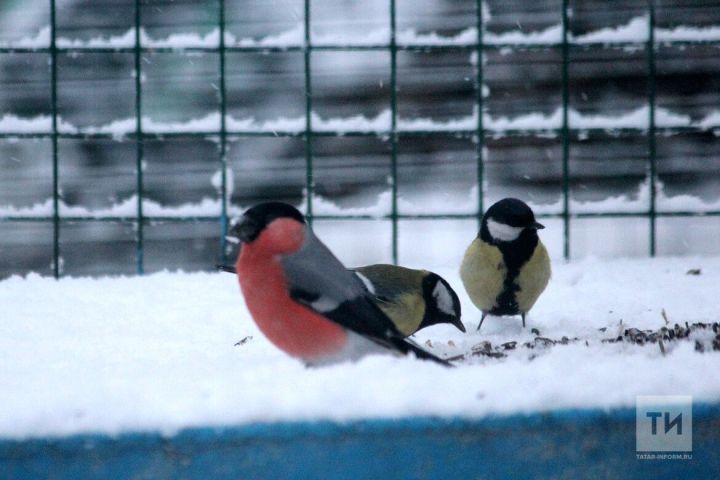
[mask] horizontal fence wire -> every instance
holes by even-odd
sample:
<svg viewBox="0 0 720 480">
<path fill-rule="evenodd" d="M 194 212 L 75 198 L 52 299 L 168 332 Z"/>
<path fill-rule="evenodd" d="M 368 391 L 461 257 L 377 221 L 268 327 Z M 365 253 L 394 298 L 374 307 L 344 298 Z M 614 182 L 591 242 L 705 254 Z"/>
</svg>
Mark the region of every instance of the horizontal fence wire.
<svg viewBox="0 0 720 480">
<path fill-rule="evenodd" d="M 186 138 L 199 138 L 220 143 L 222 135 L 220 131 L 140 132 L 128 132 L 121 135 L 110 133 L 100 133 L 64 132 L 60 130 L 56 132 L 0 132 L 0 139 L 51 139 L 54 135 L 61 139 L 94 140 L 119 140 L 140 138 L 148 140 L 156 140 Z M 562 137 L 564 131 L 563 127 L 534 129 L 526 128 L 504 129 L 483 128 L 483 134 L 492 138 L 541 136 Z M 442 137 L 475 138 L 479 129 L 472 127 L 450 130 L 403 130 L 398 126 L 394 132 L 399 137 L 404 138 L 437 136 Z M 571 135 L 604 134 L 620 137 L 627 135 L 647 134 L 649 127 L 623 127 L 619 128 L 603 127 L 576 127 L 568 126 L 567 130 Z M 227 140 L 240 138 L 257 137 L 271 137 L 304 138 L 307 131 L 285 131 L 281 130 L 265 131 L 227 129 L 224 134 Z M 392 136 L 393 129 L 379 129 L 375 130 L 311 130 L 312 136 L 317 137 L 373 137 L 386 138 Z M 720 125 L 707 127 L 699 126 L 653 127 L 658 136 L 699 133 L 720 133 Z"/>
<path fill-rule="evenodd" d="M 359 45 L 349 44 L 328 44 L 316 45 L 265 46 L 244 46 L 240 45 L 172 47 L 154 46 L 140 46 L 140 52 L 147 53 L 218 53 L 222 51 L 244 53 L 274 53 L 316 51 L 389 51 L 390 44 Z M 463 51 L 471 52 L 479 47 L 485 50 L 542 50 L 563 48 L 563 42 L 531 43 L 516 42 L 506 43 L 487 43 L 479 44 L 475 42 L 462 44 L 428 44 L 416 43 L 408 44 L 396 43 L 395 48 L 399 51 L 429 52 L 442 51 Z M 589 42 L 573 43 L 570 39 L 568 47 L 573 50 L 616 49 L 643 49 L 647 43 L 645 40 L 631 41 Z M 135 47 L 98 46 L 94 47 L 72 46 L 56 46 L 57 53 L 67 54 L 96 53 L 135 53 Z M 680 40 L 654 40 L 655 46 L 681 47 L 704 46 L 720 46 L 720 39 L 710 38 L 706 39 Z M 51 47 L 24 47 L 2 46 L 0 53 L 51 53 Z"/>
<path fill-rule="evenodd" d="M 396 0 L 388 0 L 390 23 L 390 43 L 367 45 L 313 45 L 311 39 L 311 0 L 304 0 L 303 44 L 278 47 L 226 45 L 225 0 L 219 0 L 218 26 L 220 34 L 218 46 L 177 48 L 143 46 L 141 39 L 141 0 L 134 0 L 134 47 L 70 47 L 57 45 L 56 18 L 56 0 L 50 0 L 50 47 L 0 47 L 0 54 L 43 54 L 49 56 L 51 75 L 51 130 L 46 132 L 0 131 L 0 139 L 50 139 L 52 143 L 53 192 L 52 215 L 0 215 L 0 222 L 53 222 L 53 275 L 61 277 L 60 226 L 61 222 L 115 222 L 132 224 L 136 233 L 136 272 L 143 274 L 144 225 L 154 222 L 218 222 L 220 235 L 218 259 L 226 261 L 226 234 L 230 217 L 227 150 L 228 142 L 236 138 L 255 137 L 296 137 L 305 141 L 305 205 L 309 220 L 389 220 L 392 224 L 392 260 L 398 262 L 398 220 L 480 219 L 484 208 L 484 148 L 486 137 L 555 136 L 562 141 L 562 212 L 539 214 L 539 218 L 560 218 L 563 222 L 563 252 L 566 259 L 570 257 L 570 219 L 640 217 L 650 221 L 649 255 L 656 254 L 656 219 L 662 217 L 720 216 L 720 211 L 658 211 L 656 203 L 657 159 L 655 140 L 658 135 L 711 132 L 718 136 L 720 126 L 683 126 L 665 127 L 656 125 L 656 48 L 661 47 L 720 46 L 720 39 L 674 40 L 658 40 L 655 34 L 655 6 L 653 0 L 648 0 L 648 36 L 646 41 L 574 43 L 569 35 L 568 0 L 562 2 L 562 41 L 547 43 L 506 43 L 484 42 L 482 0 L 476 0 L 477 42 L 464 44 L 404 44 L 396 40 Z M 482 89 L 484 78 L 482 55 L 487 51 L 549 50 L 559 50 L 561 54 L 562 121 L 560 127 L 523 129 L 494 129 L 484 124 L 484 102 Z M 226 53 L 247 52 L 272 53 L 298 52 L 304 55 L 305 109 L 305 129 L 296 131 L 260 130 L 234 130 L 227 127 Z M 390 53 L 390 127 L 385 129 L 334 130 L 313 128 L 312 55 L 314 51 L 377 51 Z M 476 180 L 478 188 L 477 212 L 462 214 L 403 214 L 398 209 L 397 170 L 397 145 L 400 138 L 447 136 L 476 139 Z M 645 134 L 648 140 L 648 180 L 650 184 L 650 198 L 647 210 L 626 212 L 572 212 L 570 206 L 569 144 L 572 139 L 589 133 L 603 133 L 617 136 Z M 647 57 L 647 102 L 649 115 L 647 127 L 595 128 L 573 127 L 568 118 L 571 52 L 598 49 L 629 49 L 645 49 Z M 467 128 L 432 130 L 403 129 L 397 114 L 397 53 L 402 51 L 419 52 L 474 52 L 477 56 L 474 81 L 477 111 L 476 124 Z M 144 53 L 209 53 L 219 55 L 219 82 L 218 105 L 220 116 L 220 130 L 200 131 L 145 131 L 142 124 L 142 101 L 141 58 Z M 385 215 L 326 215 L 314 213 L 313 137 L 379 137 L 389 139 L 391 150 L 391 212 Z M 135 72 L 135 130 L 126 133 L 65 131 L 58 125 L 58 54 L 125 53 L 134 55 Z M 217 142 L 221 178 L 220 182 L 221 210 L 220 215 L 194 215 L 180 216 L 146 215 L 143 210 L 143 142 L 149 139 L 200 138 Z M 121 139 L 136 142 L 136 215 L 63 215 L 60 207 L 58 139 Z"/>
</svg>

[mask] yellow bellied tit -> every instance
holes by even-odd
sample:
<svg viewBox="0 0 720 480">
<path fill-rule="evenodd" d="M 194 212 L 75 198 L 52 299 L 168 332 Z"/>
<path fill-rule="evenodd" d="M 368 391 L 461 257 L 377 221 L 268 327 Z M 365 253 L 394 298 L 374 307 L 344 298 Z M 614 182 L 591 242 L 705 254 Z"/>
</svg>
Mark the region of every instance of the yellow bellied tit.
<svg viewBox="0 0 720 480">
<path fill-rule="evenodd" d="M 376 264 L 351 269 L 362 282 L 377 304 L 392 321 L 403 335 L 408 336 L 423 328 L 440 323 L 449 323 L 465 333 L 465 328 L 461 321 L 461 306 L 457 295 L 446 280 L 432 272 L 407 268 L 388 264 Z"/>
<path fill-rule="evenodd" d="M 492 205 L 483 216 L 479 233 L 467 249 L 460 268 L 460 275 L 467 293 L 474 304 L 483 313 L 477 330 L 479 330 L 487 314 L 500 316 L 521 315 L 524 328 L 525 317 L 547 285 L 551 275 L 550 261 L 546 248 L 540 240 L 537 231 L 545 227 L 536 221 L 534 214 L 530 207 L 522 201 L 514 198 L 505 198 Z"/>
</svg>

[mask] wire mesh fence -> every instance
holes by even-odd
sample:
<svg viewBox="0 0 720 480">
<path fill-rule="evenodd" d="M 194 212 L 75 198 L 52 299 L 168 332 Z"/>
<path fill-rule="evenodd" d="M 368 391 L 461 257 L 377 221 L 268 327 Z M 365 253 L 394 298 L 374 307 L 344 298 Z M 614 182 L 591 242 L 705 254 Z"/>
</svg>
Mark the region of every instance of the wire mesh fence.
<svg viewBox="0 0 720 480">
<path fill-rule="evenodd" d="M 132 29 L 119 42 L 75 44 L 58 40 L 58 1 L 49 0 L 48 46 L 8 44 L 0 47 L 0 56 L 25 55 L 45 57 L 50 65 L 49 98 L 50 106 L 49 125 L 38 129 L 0 129 L 0 139 L 38 139 L 48 141 L 52 172 L 51 201 L 44 213 L 0 212 L 0 224 L 13 225 L 24 223 L 47 226 L 52 230 L 52 272 L 55 277 L 63 275 L 62 258 L 72 250 L 72 225 L 88 222 L 132 226 L 132 235 L 125 234 L 124 255 L 133 257 L 134 271 L 144 273 L 148 232 L 157 222 L 206 224 L 217 233 L 217 261 L 227 261 L 226 231 L 234 210 L 230 206 L 232 168 L 228 159 L 229 143 L 248 138 L 288 138 L 303 141 L 304 181 L 304 209 L 310 220 L 349 220 L 387 221 L 391 224 L 390 258 L 397 263 L 401 244 L 398 226 L 402 221 L 460 219 L 479 221 L 487 201 L 487 146 L 499 138 L 559 138 L 559 161 L 553 167 L 560 171 L 561 202 L 558 211 L 539 212 L 541 218 L 558 218 L 562 225 L 562 255 L 571 257 L 572 220 L 625 217 L 647 222 L 647 255 L 657 254 L 657 219 L 674 217 L 719 216 L 717 208 L 658 209 L 658 140 L 675 135 L 700 135 L 717 147 L 720 122 L 672 122 L 657 107 L 657 62 L 664 49 L 720 48 L 720 35 L 685 35 L 656 26 L 656 0 L 645 0 L 638 35 L 578 35 L 570 29 L 572 18 L 583 7 L 568 0 L 557 1 L 559 25 L 543 37 L 500 35 L 486 31 L 488 11 L 483 1 L 473 2 L 473 22 L 462 34 L 443 40 L 431 35 L 410 36 L 398 28 L 398 0 L 387 0 L 387 34 L 351 42 L 331 37 L 319 40 L 312 36 L 314 10 L 312 0 L 305 0 L 298 34 L 289 42 L 238 42 L 227 33 L 226 0 L 217 0 L 216 35 L 191 44 L 153 42 L 146 37 L 143 14 L 150 5 L 134 0 Z M 472 143 L 474 154 L 473 182 L 477 188 L 472 211 L 404 211 L 399 205 L 399 160 L 406 142 L 430 138 L 449 143 L 460 138 Z M 323 141 L 335 138 L 380 138 L 389 148 L 389 205 L 384 213 L 317 210 L 316 161 Z M 132 58 L 132 122 L 108 129 L 67 127 L 59 113 L 59 79 L 63 66 L 61 58 L 75 54 L 122 55 Z M 605 137 L 643 139 L 635 148 L 646 151 L 643 173 L 648 195 L 630 209 L 597 209 L 576 211 L 572 208 L 571 187 L 573 177 L 571 148 L 579 142 L 596 138 L 600 145 Z M 228 71 L 239 54 L 275 56 L 294 54 L 302 56 L 301 86 L 305 101 L 300 123 L 250 125 L 235 121 L 228 114 L 234 102 L 229 97 Z M 149 179 L 146 158 L 153 142 L 169 139 L 209 142 L 217 147 L 211 154 L 220 173 L 216 179 L 220 212 L 211 215 L 200 212 L 166 214 L 145 202 Z M 63 208 L 60 176 L 63 168 L 62 141 L 114 141 L 120 136 L 133 144 L 133 194 L 126 208 L 90 213 Z M 417 54 L 451 54 L 457 52 L 474 57 L 472 74 L 473 112 L 461 122 L 428 123 L 405 121 L 399 115 L 399 90 L 404 78 L 398 64 L 398 56 Z M 318 81 L 315 61 L 318 55 L 354 52 L 387 56 L 387 115 L 372 124 L 358 123 L 334 124 L 316 116 L 318 96 L 313 90 Z M 531 123 L 511 122 L 504 124 L 486 115 L 488 98 L 484 91 L 488 71 L 487 58 L 526 52 L 551 52 L 559 57 L 559 105 L 556 114 Z M 144 97 L 147 89 L 145 55 L 171 57 L 177 55 L 206 55 L 215 57 L 214 69 L 217 115 L 207 123 L 159 126 L 146 118 Z M 629 51 L 642 61 L 645 69 L 644 108 L 636 110 L 637 121 L 603 124 L 578 114 L 571 106 L 572 66 L 582 58 Z"/>
</svg>

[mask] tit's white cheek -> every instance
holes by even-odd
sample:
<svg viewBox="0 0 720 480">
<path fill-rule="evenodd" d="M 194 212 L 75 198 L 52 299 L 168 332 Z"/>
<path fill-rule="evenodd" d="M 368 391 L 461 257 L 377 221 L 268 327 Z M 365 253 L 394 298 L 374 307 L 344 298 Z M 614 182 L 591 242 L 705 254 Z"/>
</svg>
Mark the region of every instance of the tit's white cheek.
<svg viewBox="0 0 720 480">
<path fill-rule="evenodd" d="M 490 235 L 495 239 L 506 242 L 514 241 L 518 238 L 524 227 L 515 227 L 497 222 L 492 219 L 488 219 L 487 224 Z"/>
<path fill-rule="evenodd" d="M 448 315 L 455 315 L 453 307 L 453 301 L 452 297 L 450 293 L 445 286 L 445 285 L 438 281 L 433 291 L 433 296 L 435 297 L 437 305 L 439 310 Z"/>
</svg>

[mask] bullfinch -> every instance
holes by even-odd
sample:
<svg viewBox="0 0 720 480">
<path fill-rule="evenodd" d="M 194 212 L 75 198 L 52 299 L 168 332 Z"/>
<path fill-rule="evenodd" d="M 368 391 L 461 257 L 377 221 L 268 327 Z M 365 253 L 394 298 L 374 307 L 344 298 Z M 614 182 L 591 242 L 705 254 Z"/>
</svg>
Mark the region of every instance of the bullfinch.
<svg viewBox="0 0 720 480">
<path fill-rule="evenodd" d="M 457 295 L 446 280 L 432 272 L 407 268 L 388 264 L 377 264 L 348 269 L 361 280 L 373 300 L 390 319 L 398 330 L 406 337 L 426 327 L 442 323 L 449 323 L 465 333 L 465 328 L 461 321 L 461 306 Z M 218 265 L 218 269 L 236 274 L 235 266 Z"/>
<path fill-rule="evenodd" d="M 488 314 L 500 316 L 521 315 L 523 327 L 525 327 L 525 317 L 547 285 L 551 275 L 550 261 L 546 248 L 540 240 L 537 231 L 545 227 L 536 221 L 534 214 L 530 207 L 522 201 L 514 198 L 505 198 L 492 205 L 483 216 L 479 233 L 467 249 L 461 264 L 460 273 L 463 284 L 469 297 L 482 314 L 478 330 Z"/>
<path fill-rule="evenodd" d="M 448 323 L 465 332 L 465 328 L 460 319 L 461 315 L 460 302 L 457 295 L 446 280 L 432 272 L 407 268 L 388 264 L 376 264 L 351 269 L 362 282 L 378 306 L 391 319 L 398 330 L 405 336 L 409 336 L 421 329 L 435 324 Z"/>
<path fill-rule="evenodd" d="M 375 303 L 360 279 L 346 268 L 314 234 L 299 211 L 290 205 L 278 202 L 269 202 L 259 204 L 247 210 L 230 232 L 241 242 L 240 251 L 235 267 L 247 308 L 262 333 L 278 348 L 309 365 L 324 365 L 356 360 L 366 355 L 378 352 L 402 354 L 412 353 L 419 358 L 434 361 L 446 366 L 450 364 L 407 340 Z"/>
</svg>

